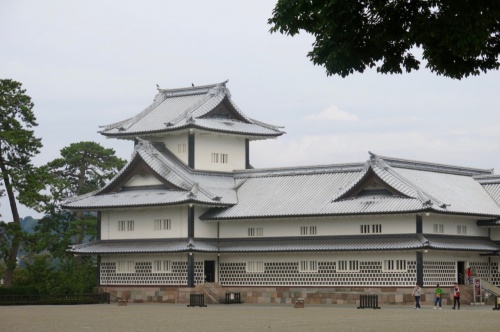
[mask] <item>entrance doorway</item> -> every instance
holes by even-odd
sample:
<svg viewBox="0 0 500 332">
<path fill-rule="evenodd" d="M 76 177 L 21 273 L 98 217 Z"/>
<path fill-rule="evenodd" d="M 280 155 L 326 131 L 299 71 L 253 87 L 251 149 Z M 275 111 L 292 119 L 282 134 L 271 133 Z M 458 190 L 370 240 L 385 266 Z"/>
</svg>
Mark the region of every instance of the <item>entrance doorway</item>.
<svg viewBox="0 0 500 332">
<path fill-rule="evenodd" d="M 204 269 L 205 281 L 208 282 L 215 282 L 215 261 L 211 261 L 205 260 L 204 263 Z"/>
<path fill-rule="evenodd" d="M 457 264 L 457 280 L 458 284 L 465 284 L 465 270 L 466 262 L 462 261 L 458 261 Z"/>
</svg>

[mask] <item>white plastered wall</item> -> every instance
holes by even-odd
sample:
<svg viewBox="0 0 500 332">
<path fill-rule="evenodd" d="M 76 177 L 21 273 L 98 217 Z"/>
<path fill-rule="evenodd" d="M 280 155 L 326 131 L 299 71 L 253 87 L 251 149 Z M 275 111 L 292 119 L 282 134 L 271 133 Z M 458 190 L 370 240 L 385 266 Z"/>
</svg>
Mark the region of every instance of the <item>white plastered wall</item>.
<svg viewBox="0 0 500 332">
<path fill-rule="evenodd" d="M 217 238 L 218 234 L 218 226 L 216 222 L 209 223 L 201 221 L 199 217 L 209 209 L 207 208 L 199 207 L 195 207 L 195 214 L 194 223 L 195 223 L 194 227 L 195 237 L 202 238 Z"/>
<path fill-rule="evenodd" d="M 316 236 L 347 235 L 357 235 L 361 234 L 361 225 L 369 225 L 378 224 L 382 225 L 382 234 L 404 234 L 416 232 L 416 224 L 414 215 L 392 215 L 388 216 L 364 217 L 322 218 L 284 219 L 276 219 L 244 221 L 238 221 L 220 222 L 220 238 L 244 237 L 248 237 L 248 228 L 263 228 L 263 237 L 277 237 L 300 236 L 300 228 L 303 226 L 316 226 L 317 230 Z"/>
<path fill-rule="evenodd" d="M 183 133 L 185 134 L 180 134 L 176 135 L 172 134 L 162 138 L 152 138 L 151 141 L 161 142 L 164 143 L 167 148 L 177 157 L 186 164 L 188 164 L 188 133 Z"/>
<path fill-rule="evenodd" d="M 179 206 L 181 207 L 166 207 L 158 208 L 113 210 L 103 211 L 101 214 L 101 239 L 105 240 L 118 239 L 135 239 L 158 238 L 178 238 L 187 237 L 187 207 Z M 157 219 L 171 219 L 171 230 L 155 230 L 153 221 Z M 134 220 L 134 231 L 118 231 L 118 220 Z"/>
<path fill-rule="evenodd" d="M 484 227 L 478 227 L 476 223 L 478 219 L 443 215 L 431 214 L 428 216 L 423 215 L 423 233 L 430 234 L 434 234 L 434 224 L 441 224 L 444 226 L 444 230 L 443 235 L 452 235 L 475 236 L 488 236 L 488 229 Z M 467 234 L 458 234 L 458 226 L 466 226 Z"/>
<path fill-rule="evenodd" d="M 246 138 L 226 135 L 202 133 L 196 133 L 195 140 L 195 168 L 201 170 L 224 171 L 232 171 L 236 169 L 245 169 L 245 139 Z M 228 164 L 218 163 L 212 163 L 212 153 L 224 154 L 228 154 Z"/>
<path fill-rule="evenodd" d="M 491 229 L 490 227 L 490 232 L 491 240 L 496 241 L 500 241 L 500 228 L 496 227 L 492 227 Z M 485 228 L 486 230 L 489 228 Z"/>
<path fill-rule="evenodd" d="M 144 186 L 158 185 L 162 185 L 162 182 L 160 181 L 154 176 L 150 174 L 137 174 L 133 176 L 132 176 L 130 180 L 124 185 L 125 187 Z"/>
</svg>

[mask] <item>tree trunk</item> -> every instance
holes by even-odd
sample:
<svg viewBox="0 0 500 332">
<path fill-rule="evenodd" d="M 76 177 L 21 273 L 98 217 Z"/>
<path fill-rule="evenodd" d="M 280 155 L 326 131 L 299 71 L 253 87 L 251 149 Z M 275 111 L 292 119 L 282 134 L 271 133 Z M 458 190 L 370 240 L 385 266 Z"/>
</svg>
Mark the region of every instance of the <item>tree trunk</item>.
<svg viewBox="0 0 500 332">
<path fill-rule="evenodd" d="M 13 222 L 13 227 L 9 227 L 13 234 L 6 234 L 12 236 L 11 248 L 10 248 L 8 257 L 6 263 L 7 266 L 4 281 L 3 287 L 8 288 L 12 286 L 14 271 L 17 266 L 17 256 L 21 241 L 21 231 L 20 219 L 17 207 L 17 205 L 12 186 L 4 162 L 0 156 L 0 168 L 2 172 L 3 178 L 4 183 L 9 201 L 13 219 L 12 224 Z"/>
</svg>

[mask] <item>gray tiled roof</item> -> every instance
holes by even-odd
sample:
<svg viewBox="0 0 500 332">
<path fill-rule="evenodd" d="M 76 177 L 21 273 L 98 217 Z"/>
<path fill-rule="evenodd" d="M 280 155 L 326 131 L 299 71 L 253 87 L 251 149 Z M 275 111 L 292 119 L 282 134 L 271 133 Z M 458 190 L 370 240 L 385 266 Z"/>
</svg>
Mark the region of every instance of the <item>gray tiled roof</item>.
<svg viewBox="0 0 500 332">
<path fill-rule="evenodd" d="M 207 172 L 201 173 L 194 172 L 176 158 L 167 150 L 161 151 L 146 141 L 140 141 L 136 146 L 132 160 L 105 186 L 96 192 L 73 198 L 63 204 L 64 208 L 96 210 L 111 208 L 155 206 L 170 205 L 188 203 L 197 203 L 207 205 L 223 206 L 232 205 L 237 203 L 236 193 L 234 189 L 234 179 L 230 174 L 214 173 Z M 135 189 L 131 188 L 127 190 L 109 192 L 108 188 L 113 187 L 116 182 L 127 173 L 137 159 L 141 159 L 146 163 L 163 179 L 178 189 L 157 188 L 151 189 Z"/>
<path fill-rule="evenodd" d="M 76 200 L 73 200 L 64 204 L 64 208 L 75 209 L 79 209 L 96 210 L 129 207 L 163 206 L 190 203 L 211 204 L 224 205 L 223 203 L 215 202 L 201 193 L 198 193 L 197 197 L 190 197 L 189 192 L 164 189 L 143 189 L 141 190 L 114 192 L 91 196 L 89 195 Z"/>
<path fill-rule="evenodd" d="M 369 214 L 414 213 L 422 211 L 492 217 L 500 217 L 500 206 L 495 200 L 500 198 L 500 184 L 493 181 L 486 171 L 463 169 L 450 166 L 450 172 L 446 174 L 444 165 L 436 168 L 434 164 L 427 165 L 421 162 L 417 165 L 395 161 L 388 162 L 373 154 L 366 164 L 350 164 L 253 170 L 242 170 L 227 173 L 196 171 L 190 169 L 166 149 L 140 140 L 134 153 L 134 158 L 142 160 L 166 182 L 172 184 L 172 190 L 132 191 L 109 194 L 107 188 L 111 187 L 132 168 L 133 160 L 106 186 L 98 192 L 68 200 L 64 207 L 97 210 L 102 208 L 176 204 L 191 202 L 221 207 L 207 211 L 200 219 L 210 221 L 257 218 Z M 368 172 L 372 172 L 398 193 L 370 191 L 351 194 L 349 189 L 362 184 Z"/>
<path fill-rule="evenodd" d="M 260 122 L 247 117 L 236 105 L 231 99 L 230 93 L 226 86 L 226 82 L 211 85 L 168 90 L 160 90 L 152 104 L 142 112 L 131 118 L 104 127 L 101 133 L 106 136 L 115 136 L 132 138 L 138 135 L 154 133 L 176 131 L 188 128 L 197 128 L 251 136 L 274 137 L 284 134 L 279 127 Z M 222 118 L 202 118 L 221 104 L 224 100 L 228 100 L 230 104 L 239 116 L 239 120 Z"/>
<path fill-rule="evenodd" d="M 491 188 L 490 195 L 472 175 L 487 174 L 491 171 L 449 166 L 411 162 L 393 159 L 390 163 L 373 154 L 371 158 L 363 168 L 347 167 L 342 171 L 327 168 L 315 169 L 319 172 L 306 172 L 301 169 L 294 170 L 289 167 L 286 171 L 244 172 L 235 175 L 238 199 L 238 204 L 224 209 L 214 209 L 203 215 L 201 219 L 212 220 L 297 216 L 402 213 L 428 211 L 485 216 L 500 216 L 500 207 L 492 198 L 496 192 Z M 388 192 L 368 195 L 345 196 L 355 185 L 361 182 L 370 169 L 388 185 L 398 191 L 402 195 L 393 195 Z"/>
<path fill-rule="evenodd" d="M 411 234 L 389 235 L 375 235 L 342 236 L 300 237 L 249 238 L 227 239 L 196 239 L 190 242 L 186 239 L 156 239 L 134 240 L 113 240 L 97 241 L 85 244 L 72 246 L 69 252 L 80 254 L 116 254 L 139 253 L 198 252 L 237 253 L 268 252 L 296 252 L 319 251 L 356 251 L 379 250 L 408 250 L 425 249 L 448 250 L 481 251 L 485 252 L 499 250 L 500 246 L 487 238 L 475 237 L 440 236 Z"/>
<path fill-rule="evenodd" d="M 429 242 L 429 248 L 434 249 L 447 250 L 480 251 L 494 251 L 500 249 L 500 245 L 492 241 L 486 237 L 472 237 L 450 236 L 446 236 L 424 235 Z"/>
</svg>

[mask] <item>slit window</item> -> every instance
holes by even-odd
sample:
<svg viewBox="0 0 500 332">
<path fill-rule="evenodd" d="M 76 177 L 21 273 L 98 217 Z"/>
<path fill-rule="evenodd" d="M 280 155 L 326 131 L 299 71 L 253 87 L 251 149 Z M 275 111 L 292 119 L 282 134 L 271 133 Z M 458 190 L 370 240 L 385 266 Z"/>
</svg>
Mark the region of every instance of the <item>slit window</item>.
<svg viewBox="0 0 500 332">
<path fill-rule="evenodd" d="M 134 231 L 134 220 L 121 220 L 119 221 L 118 222 L 118 231 Z"/>
<path fill-rule="evenodd" d="M 248 228 L 248 236 L 250 237 L 263 236 L 263 229 L 262 227 L 258 227 L 256 228 Z"/>
<path fill-rule="evenodd" d="M 254 272 L 252 273 L 259 272 L 264 272 L 264 265 L 263 261 L 250 261 L 248 262 L 247 263 L 247 272 Z"/>
<path fill-rule="evenodd" d="M 170 230 L 171 228 L 171 219 L 157 219 L 155 220 L 154 221 L 154 229 L 157 230 Z"/>
</svg>

